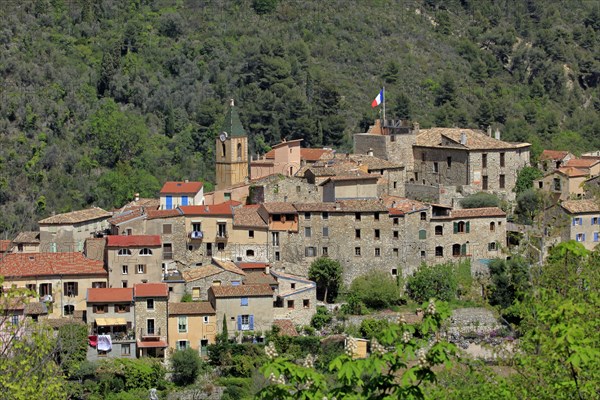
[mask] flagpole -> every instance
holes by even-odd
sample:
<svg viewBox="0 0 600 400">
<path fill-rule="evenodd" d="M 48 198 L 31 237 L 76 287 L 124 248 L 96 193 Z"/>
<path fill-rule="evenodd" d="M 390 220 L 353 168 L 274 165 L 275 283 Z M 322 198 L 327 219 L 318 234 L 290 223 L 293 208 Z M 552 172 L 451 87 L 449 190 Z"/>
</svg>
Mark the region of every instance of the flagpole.
<svg viewBox="0 0 600 400">
<path fill-rule="evenodd" d="M 382 98 L 383 106 L 383 125 L 385 125 L 386 116 L 385 113 L 385 87 L 384 85 L 382 90 L 383 96 L 383 100 Z"/>
</svg>

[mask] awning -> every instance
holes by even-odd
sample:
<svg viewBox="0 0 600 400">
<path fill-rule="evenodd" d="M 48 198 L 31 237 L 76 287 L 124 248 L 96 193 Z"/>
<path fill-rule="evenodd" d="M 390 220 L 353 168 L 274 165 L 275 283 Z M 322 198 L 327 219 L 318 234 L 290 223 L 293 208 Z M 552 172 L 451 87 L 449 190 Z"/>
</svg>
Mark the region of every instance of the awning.
<svg viewBox="0 0 600 400">
<path fill-rule="evenodd" d="M 95 321 L 97 326 L 108 326 L 123 325 L 127 325 L 127 322 L 125 318 L 96 318 Z"/>
<path fill-rule="evenodd" d="M 168 347 L 168 344 L 164 341 L 160 340 L 154 341 L 138 341 L 137 343 L 137 347 L 140 348 L 164 348 Z"/>
</svg>

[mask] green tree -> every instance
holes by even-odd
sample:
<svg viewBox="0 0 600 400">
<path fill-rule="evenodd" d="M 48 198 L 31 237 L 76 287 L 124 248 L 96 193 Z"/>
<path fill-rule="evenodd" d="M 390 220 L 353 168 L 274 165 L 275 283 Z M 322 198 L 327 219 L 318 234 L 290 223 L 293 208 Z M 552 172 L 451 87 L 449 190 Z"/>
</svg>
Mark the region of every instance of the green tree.
<svg viewBox="0 0 600 400">
<path fill-rule="evenodd" d="M 415 301 L 420 302 L 433 298 L 437 298 L 446 301 L 452 300 L 456 298 L 458 286 L 458 282 L 456 277 L 454 265 L 450 263 L 429 266 L 424 264 L 419 267 L 417 271 L 407 279 L 407 283 L 406 288 L 408 296 Z"/>
<path fill-rule="evenodd" d="M 58 329 L 57 342 L 57 362 L 62 368 L 66 376 L 70 377 L 78 372 L 85 361 L 87 356 L 88 340 L 88 335 L 87 326 L 82 323 L 73 323 L 63 325 Z"/>
<path fill-rule="evenodd" d="M 400 290 L 396 281 L 390 274 L 382 271 L 377 271 L 358 277 L 353 281 L 350 287 L 349 295 L 355 297 L 369 308 L 380 309 L 398 304 L 400 297 Z"/>
<path fill-rule="evenodd" d="M 541 171 L 535 167 L 527 166 L 519 170 L 515 187 L 515 191 L 518 195 L 529 189 L 533 189 L 533 182 L 538 179 L 540 179 L 543 175 L 542 171 Z"/>
<path fill-rule="evenodd" d="M 525 260 L 521 257 L 515 256 L 508 260 L 500 259 L 493 259 L 488 265 L 490 276 L 490 291 L 489 300 L 490 304 L 501 307 L 501 309 L 506 309 L 512 305 L 515 301 L 520 300 L 526 295 L 529 288 L 529 269 Z"/>
<path fill-rule="evenodd" d="M 173 379 L 175 383 L 181 386 L 186 386 L 194 383 L 201 369 L 202 363 L 197 350 L 190 348 L 179 350 L 173 353 L 171 360 L 171 365 L 173 373 Z"/>
<path fill-rule="evenodd" d="M 342 265 L 337 261 L 329 258 L 323 257 L 312 262 L 308 273 L 309 279 L 310 279 L 316 282 L 318 291 L 323 294 L 323 300 L 326 302 L 330 302 L 334 300 L 337 295 L 341 283 L 342 275 Z"/>
</svg>

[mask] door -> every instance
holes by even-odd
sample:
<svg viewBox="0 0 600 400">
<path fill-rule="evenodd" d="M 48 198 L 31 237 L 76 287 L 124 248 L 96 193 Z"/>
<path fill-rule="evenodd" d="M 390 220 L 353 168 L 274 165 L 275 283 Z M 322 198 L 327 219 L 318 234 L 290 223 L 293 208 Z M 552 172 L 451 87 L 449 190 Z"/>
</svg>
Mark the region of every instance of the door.
<svg viewBox="0 0 600 400">
<path fill-rule="evenodd" d="M 165 209 L 169 210 L 173 208 L 173 201 L 172 196 L 168 195 L 166 197 L 166 204 Z"/>
<path fill-rule="evenodd" d="M 147 322 L 147 334 L 152 335 L 155 333 L 155 328 L 154 319 L 148 319 Z"/>
<path fill-rule="evenodd" d="M 200 343 L 200 355 L 203 357 L 207 357 L 208 355 L 208 340 L 203 339 Z"/>
</svg>

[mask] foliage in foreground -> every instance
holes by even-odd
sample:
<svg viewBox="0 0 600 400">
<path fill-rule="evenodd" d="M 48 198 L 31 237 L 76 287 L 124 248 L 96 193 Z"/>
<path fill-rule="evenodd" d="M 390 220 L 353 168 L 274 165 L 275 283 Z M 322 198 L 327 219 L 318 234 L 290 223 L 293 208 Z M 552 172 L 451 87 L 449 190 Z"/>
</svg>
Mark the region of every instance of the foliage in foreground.
<svg viewBox="0 0 600 400">
<path fill-rule="evenodd" d="M 177 351 L 173 353 L 171 360 L 171 364 L 173 372 L 173 380 L 176 384 L 184 386 L 189 385 L 194 383 L 202 366 L 202 361 L 199 356 L 198 351 L 191 348 Z"/>
<path fill-rule="evenodd" d="M 377 271 L 359 277 L 354 280 L 350 287 L 349 297 L 352 297 L 372 309 L 380 309 L 398 304 L 401 298 L 400 294 L 400 290 L 396 281 L 390 274 L 382 271 Z"/>
<path fill-rule="evenodd" d="M 450 263 L 431 266 L 423 264 L 419 268 L 413 275 L 408 278 L 406 288 L 408 296 L 414 301 L 421 302 L 431 298 L 437 298 L 444 301 L 449 301 L 456 298 L 458 287 L 458 281 L 454 264 Z"/>
</svg>

